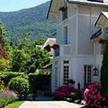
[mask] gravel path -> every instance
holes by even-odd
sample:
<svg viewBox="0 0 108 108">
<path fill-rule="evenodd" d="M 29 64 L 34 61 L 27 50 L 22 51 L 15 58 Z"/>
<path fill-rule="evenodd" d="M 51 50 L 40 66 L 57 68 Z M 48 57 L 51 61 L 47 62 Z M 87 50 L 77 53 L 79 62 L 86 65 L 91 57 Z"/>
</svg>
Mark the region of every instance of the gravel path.
<svg viewBox="0 0 108 108">
<path fill-rule="evenodd" d="M 74 103 L 69 103 L 65 101 L 27 101 L 23 103 L 19 108 L 81 108 L 81 105 L 73 104 Z"/>
</svg>

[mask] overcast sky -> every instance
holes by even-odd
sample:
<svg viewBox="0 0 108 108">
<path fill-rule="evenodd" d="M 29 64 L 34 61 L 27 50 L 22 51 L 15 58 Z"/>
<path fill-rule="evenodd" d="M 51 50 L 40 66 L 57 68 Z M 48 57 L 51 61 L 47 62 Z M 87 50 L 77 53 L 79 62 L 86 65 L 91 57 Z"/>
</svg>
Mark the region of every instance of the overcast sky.
<svg viewBox="0 0 108 108">
<path fill-rule="evenodd" d="M 49 0 L 0 0 L 0 12 L 4 12 L 15 11 L 26 8 L 28 8 L 36 6 L 48 1 L 51 1 Z"/>
</svg>

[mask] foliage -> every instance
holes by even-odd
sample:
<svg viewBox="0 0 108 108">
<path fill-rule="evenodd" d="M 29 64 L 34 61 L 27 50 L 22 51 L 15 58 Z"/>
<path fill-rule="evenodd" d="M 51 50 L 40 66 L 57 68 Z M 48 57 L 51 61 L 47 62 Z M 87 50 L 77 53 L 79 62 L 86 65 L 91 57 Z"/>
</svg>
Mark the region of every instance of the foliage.
<svg viewBox="0 0 108 108">
<path fill-rule="evenodd" d="M 5 35 L 5 28 L 2 22 L 0 22 L 0 58 L 3 58 L 8 59 L 8 55 L 4 47 L 4 43 L 5 43 L 3 39 L 4 39 Z"/>
<path fill-rule="evenodd" d="M 12 41 L 16 41 L 24 34 L 28 32 L 31 32 L 32 34 L 32 38 L 33 40 L 41 36 L 46 37 L 52 36 L 52 32 L 55 32 L 55 23 L 52 22 L 48 20 L 47 19 L 46 17 L 49 5 L 49 1 L 48 3 L 43 4 L 39 6 L 34 7 L 29 9 L 26 9 L 14 12 L 6 12 L 8 13 L 2 12 L 0 14 L 0 18 L 6 25 L 6 27 L 9 31 L 11 35 L 11 39 Z"/>
<path fill-rule="evenodd" d="M 3 91 L 4 87 L 4 86 L 0 81 L 0 92 Z"/>
<path fill-rule="evenodd" d="M 18 99 L 16 93 L 12 91 L 8 90 L 0 92 L 0 107 L 3 107 L 12 102 L 16 101 Z"/>
<path fill-rule="evenodd" d="M 49 75 L 45 75 L 33 73 L 30 73 L 29 75 L 29 79 L 30 89 L 31 93 L 36 94 L 36 91 L 39 90 L 46 90 L 48 86 L 49 84 L 50 86 L 50 76 Z"/>
<path fill-rule="evenodd" d="M 28 60 L 28 56 L 25 52 L 24 50 L 17 50 L 13 51 L 12 64 L 12 70 L 15 71 L 24 71 L 24 67 L 26 64 Z"/>
<path fill-rule="evenodd" d="M 46 39 L 45 37 L 41 37 L 37 38 L 37 40 L 35 42 L 36 45 L 43 45 L 45 43 Z"/>
<path fill-rule="evenodd" d="M 29 73 L 32 73 L 36 71 L 36 69 L 42 68 L 42 66 L 49 62 L 50 62 L 50 56 L 47 51 L 44 50 L 40 48 L 38 44 L 42 41 L 43 43 L 43 39 L 40 39 L 39 37 L 39 41 L 37 40 L 33 42 L 29 37 L 25 36 L 23 37 L 25 38 L 23 38 L 18 42 L 14 51 L 13 50 L 12 63 L 12 70 L 15 71 L 21 71 Z"/>
<path fill-rule="evenodd" d="M 88 85 L 84 92 L 84 101 L 85 101 L 87 106 L 95 108 L 96 106 L 96 108 L 100 108 L 104 107 L 106 99 L 101 93 L 101 84 L 97 82 L 94 83 L 89 85 Z"/>
<path fill-rule="evenodd" d="M 108 96 L 108 39 L 107 39 L 105 48 L 103 56 L 103 59 L 101 71 L 101 81 L 102 87 L 102 91 L 104 94 L 104 95 Z"/>
<path fill-rule="evenodd" d="M 4 71 L 8 70 L 9 66 L 10 66 L 9 62 L 10 61 L 3 58 L 1 58 L 0 61 L 0 70 Z"/>
<path fill-rule="evenodd" d="M 3 83 L 6 87 L 7 86 L 9 81 L 13 78 L 19 76 L 23 78 L 27 78 L 27 75 L 25 73 L 19 72 L 20 73 L 16 72 L 7 72 L 1 71 L 0 74 L 0 79 Z"/>
<path fill-rule="evenodd" d="M 72 98 L 72 100 L 77 99 L 76 98 L 76 96 L 78 92 L 77 91 L 75 88 L 69 85 L 66 85 L 59 87 L 55 90 L 55 94 L 54 92 L 56 98 L 62 99 L 69 98 L 69 97 Z M 75 99 L 73 99 L 73 98 L 74 98 Z"/>
<path fill-rule="evenodd" d="M 28 80 L 23 78 L 17 77 L 16 78 L 12 78 L 8 84 L 9 88 L 12 90 L 16 91 L 18 94 L 19 98 L 26 98 L 26 97 L 29 92 L 29 84 Z"/>
<path fill-rule="evenodd" d="M 5 107 L 6 108 L 19 108 L 20 105 L 23 104 L 24 101 L 16 101 L 12 103 Z"/>
</svg>

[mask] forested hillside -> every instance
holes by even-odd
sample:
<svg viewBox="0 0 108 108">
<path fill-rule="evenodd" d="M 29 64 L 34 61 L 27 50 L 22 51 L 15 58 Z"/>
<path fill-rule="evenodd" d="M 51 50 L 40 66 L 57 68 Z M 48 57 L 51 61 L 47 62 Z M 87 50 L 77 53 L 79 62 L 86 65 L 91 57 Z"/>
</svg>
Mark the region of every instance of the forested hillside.
<svg viewBox="0 0 108 108">
<path fill-rule="evenodd" d="M 29 33 L 31 33 L 33 39 L 34 39 L 40 36 L 51 37 L 52 35 L 55 31 L 55 23 L 53 23 L 53 22 L 46 19 L 47 14 L 49 5 L 49 2 L 47 2 L 43 4 L 32 8 L 20 10 L 15 12 L 0 12 L 0 17 L 1 21 L 5 24 L 6 28 L 10 33 L 13 40 L 16 40 L 23 35 Z"/>
</svg>

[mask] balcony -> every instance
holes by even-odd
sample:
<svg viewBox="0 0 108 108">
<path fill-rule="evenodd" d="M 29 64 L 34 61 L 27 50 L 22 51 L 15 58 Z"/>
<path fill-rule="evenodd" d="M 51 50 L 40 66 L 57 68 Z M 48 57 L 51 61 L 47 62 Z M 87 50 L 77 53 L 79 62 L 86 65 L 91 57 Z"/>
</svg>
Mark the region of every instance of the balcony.
<svg viewBox="0 0 108 108">
<path fill-rule="evenodd" d="M 72 53 L 72 45 L 70 44 L 66 44 L 64 45 L 60 45 L 59 48 L 55 49 L 55 55 L 54 53 L 55 57 L 60 56 L 71 55 Z"/>
</svg>

